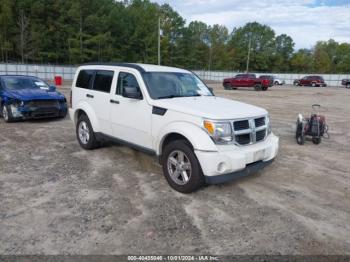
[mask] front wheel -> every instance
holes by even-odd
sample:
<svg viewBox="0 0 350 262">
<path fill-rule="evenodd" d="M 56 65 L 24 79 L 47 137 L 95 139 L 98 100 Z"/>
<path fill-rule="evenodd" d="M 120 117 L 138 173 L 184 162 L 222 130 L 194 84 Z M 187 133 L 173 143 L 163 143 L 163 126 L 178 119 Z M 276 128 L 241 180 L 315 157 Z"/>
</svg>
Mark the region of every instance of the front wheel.
<svg viewBox="0 0 350 262">
<path fill-rule="evenodd" d="M 11 109 L 10 111 L 9 106 L 5 105 L 3 105 L 2 109 L 1 113 L 2 111 L 2 115 L 5 121 L 6 122 L 8 123 L 13 121 L 14 120 L 12 114 Z"/>
<path fill-rule="evenodd" d="M 348 83 L 347 85 L 346 83 L 346 88 L 350 89 L 350 83 Z"/>
<path fill-rule="evenodd" d="M 312 83 L 312 87 L 316 87 L 316 83 Z"/>
<path fill-rule="evenodd" d="M 231 85 L 228 83 L 224 83 L 223 85 L 225 90 L 227 90 L 232 89 Z"/>
<path fill-rule="evenodd" d="M 321 137 L 313 137 L 312 140 L 313 143 L 317 145 L 319 145 L 321 142 Z"/>
<path fill-rule="evenodd" d="M 166 146 L 163 153 L 162 162 L 163 172 L 166 179 L 170 186 L 175 190 L 182 193 L 190 193 L 195 191 L 204 186 L 205 182 L 201 167 L 193 150 L 186 140 L 177 140 L 172 142 Z"/>
<path fill-rule="evenodd" d="M 87 150 L 91 150 L 97 148 L 98 144 L 97 140 L 89 119 L 86 115 L 81 115 L 78 120 L 77 122 L 76 129 L 76 133 L 78 141 L 81 147 Z"/>
<path fill-rule="evenodd" d="M 262 87 L 263 92 L 264 91 L 267 91 L 268 89 L 268 87 Z"/>
<path fill-rule="evenodd" d="M 302 122 L 298 121 L 297 120 L 296 129 L 296 140 L 299 145 L 304 145 L 305 141 L 305 136 L 303 128 L 303 126 Z"/>
<path fill-rule="evenodd" d="M 275 80 L 274 85 L 279 85 L 279 83 L 280 82 L 276 81 Z"/>
</svg>

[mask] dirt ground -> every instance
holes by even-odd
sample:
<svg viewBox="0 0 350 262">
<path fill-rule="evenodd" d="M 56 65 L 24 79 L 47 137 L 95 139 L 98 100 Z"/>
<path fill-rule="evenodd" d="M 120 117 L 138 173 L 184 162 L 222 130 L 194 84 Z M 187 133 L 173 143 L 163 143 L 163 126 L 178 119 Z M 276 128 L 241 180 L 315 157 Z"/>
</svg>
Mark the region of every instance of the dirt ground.
<svg viewBox="0 0 350 262">
<path fill-rule="evenodd" d="M 0 118 L 0 254 L 209 254 L 350 254 L 350 90 L 330 88 L 273 87 L 267 92 L 240 90 L 224 91 L 220 85 L 210 84 L 215 90 L 216 95 L 251 103 L 269 109 L 274 132 L 280 137 L 280 153 L 273 164 L 255 175 L 219 186 L 211 186 L 189 195 L 183 195 L 172 190 L 167 184 L 158 165 L 154 159 L 139 152 L 117 145 L 110 145 L 94 151 L 85 151 L 80 148 L 75 137 L 74 127 L 69 119 L 31 121 L 6 124 Z M 295 121 L 299 112 L 308 115 L 314 102 L 323 105 L 330 129 L 331 138 L 315 146 L 310 140 L 303 146 L 297 145 L 294 138 Z M 63 89 L 66 96 L 69 89 Z"/>
</svg>

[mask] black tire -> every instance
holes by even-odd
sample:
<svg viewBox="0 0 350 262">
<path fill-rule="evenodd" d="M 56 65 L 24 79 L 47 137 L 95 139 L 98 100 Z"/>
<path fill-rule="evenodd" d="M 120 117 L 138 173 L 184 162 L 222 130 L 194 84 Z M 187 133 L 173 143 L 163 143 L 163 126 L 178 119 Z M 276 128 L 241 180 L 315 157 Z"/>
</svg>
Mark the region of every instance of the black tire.
<svg viewBox="0 0 350 262">
<path fill-rule="evenodd" d="M 94 132 L 89 119 L 87 115 L 83 114 L 78 118 L 78 120 L 76 126 L 76 135 L 79 143 L 81 147 L 87 150 L 92 150 L 98 147 L 99 144 L 97 140 Z M 85 135 L 85 140 L 83 137 L 79 135 L 80 128 L 82 128 L 83 124 L 86 128 L 87 126 L 87 129 L 83 129 L 86 131 Z M 86 134 L 88 134 L 88 138 L 86 135 Z"/>
<path fill-rule="evenodd" d="M 12 115 L 12 113 L 8 105 L 3 105 L 1 109 L 1 114 L 4 119 L 5 122 L 9 123 L 14 121 L 14 119 Z"/>
<path fill-rule="evenodd" d="M 294 82 L 293 85 L 295 86 L 299 86 L 299 83 L 298 82 Z"/>
<path fill-rule="evenodd" d="M 312 83 L 311 85 L 312 87 L 316 87 L 316 83 Z"/>
<path fill-rule="evenodd" d="M 347 83 L 346 86 L 346 88 L 350 89 L 350 83 Z"/>
<path fill-rule="evenodd" d="M 313 143 L 317 145 L 319 145 L 321 142 L 321 137 L 313 137 L 312 140 Z"/>
<path fill-rule="evenodd" d="M 261 84 L 256 84 L 254 87 L 255 90 L 257 91 L 261 91 L 262 89 L 262 88 Z"/>
<path fill-rule="evenodd" d="M 268 87 L 262 87 L 263 92 L 264 91 L 267 91 L 268 89 Z"/>
<path fill-rule="evenodd" d="M 232 89 L 231 85 L 227 83 L 224 83 L 223 85 L 225 90 L 229 90 Z"/>
<path fill-rule="evenodd" d="M 304 135 L 302 123 L 301 124 L 298 120 L 297 122 L 296 135 L 296 140 L 299 145 L 304 145 L 305 141 L 305 135 Z"/>
<path fill-rule="evenodd" d="M 279 83 L 280 82 L 276 81 L 275 80 L 274 85 L 279 85 Z"/>
<path fill-rule="evenodd" d="M 205 181 L 203 173 L 201 167 L 197 158 L 193 150 L 189 144 L 186 140 L 176 140 L 169 143 L 164 149 L 162 156 L 162 163 L 163 173 L 169 185 L 175 190 L 181 193 L 185 193 L 186 194 L 191 193 L 199 189 L 205 185 Z M 184 153 L 183 162 L 189 164 L 191 169 L 190 172 L 190 176 L 185 170 L 188 181 L 184 181 L 183 175 L 178 174 L 178 172 L 176 176 L 175 172 L 182 168 L 178 161 L 179 166 L 178 167 L 171 163 L 170 157 L 176 160 L 175 157 L 178 152 Z M 168 171 L 172 172 L 173 176 L 177 177 L 177 179 L 172 177 L 172 176 Z M 174 172 L 173 167 L 176 167 Z"/>
</svg>

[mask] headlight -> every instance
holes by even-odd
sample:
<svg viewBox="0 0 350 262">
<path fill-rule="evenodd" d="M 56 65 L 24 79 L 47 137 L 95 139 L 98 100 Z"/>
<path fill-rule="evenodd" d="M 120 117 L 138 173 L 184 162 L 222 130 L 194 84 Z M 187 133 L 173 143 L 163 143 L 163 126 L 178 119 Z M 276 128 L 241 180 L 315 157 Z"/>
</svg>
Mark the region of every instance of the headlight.
<svg viewBox="0 0 350 262">
<path fill-rule="evenodd" d="M 228 122 L 218 122 L 206 120 L 203 123 L 203 125 L 206 130 L 212 138 L 214 142 L 220 144 L 224 144 L 233 141 L 231 124 Z"/>
<path fill-rule="evenodd" d="M 19 100 L 13 100 L 11 104 L 16 107 L 20 107 L 24 106 L 24 102 Z"/>
<path fill-rule="evenodd" d="M 267 135 L 271 134 L 272 132 L 270 119 L 269 115 L 266 116 L 267 128 Z"/>
</svg>

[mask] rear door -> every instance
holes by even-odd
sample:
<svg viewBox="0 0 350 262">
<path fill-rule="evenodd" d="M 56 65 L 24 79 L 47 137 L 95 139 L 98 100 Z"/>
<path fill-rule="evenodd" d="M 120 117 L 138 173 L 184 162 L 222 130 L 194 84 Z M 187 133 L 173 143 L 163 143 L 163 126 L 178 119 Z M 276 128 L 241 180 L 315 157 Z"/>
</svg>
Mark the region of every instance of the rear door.
<svg viewBox="0 0 350 262">
<path fill-rule="evenodd" d="M 109 117 L 109 113 L 110 107 L 109 108 L 111 94 L 110 94 L 113 81 L 115 72 L 112 70 L 96 70 L 94 73 L 94 78 L 92 88 L 88 94 L 87 98 L 93 109 L 97 117 L 99 123 L 100 131 L 105 134 L 112 135 L 112 129 Z"/>
<path fill-rule="evenodd" d="M 145 98 L 144 92 L 145 88 L 141 88 L 143 81 L 140 75 L 129 69 L 124 69 L 118 72 L 117 84 L 111 96 L 110 107 L 110 121 L 112 124 L 112 131 L 114 137 L 138 146 L 146 150 L 151 150 L 153 140 L 151 135 L 152 107 Z M 123 96 L 123 89 L 129 87 L 135 87 L 140 90 L 144 98 L 140 99 L 132 99 Z"/>
<path fill-rule="evenodd" d="M 96 132 L 101 132 L 107 134 L 111 134 L 111 126 L 109 122 L 109 109 L 110 91 L 114 73 L 113 71 L 104 70 L 100 70 L 82 69 L 79 73 L 77 78 L 76 85 L 73 92 L 73 105 L 82 104 L 88 104 L 89 106 L 95 114 L 98 122 L 97 125 L 99 126 L 94 126 Z"/>
</svg>

